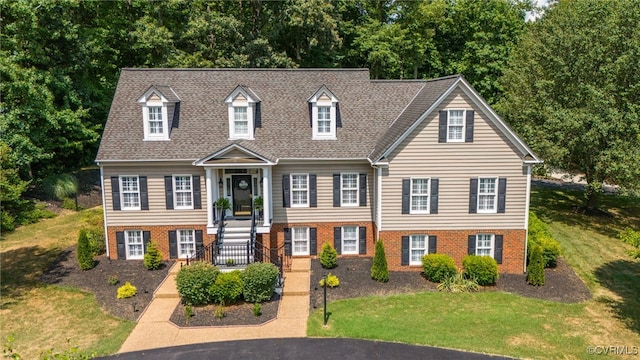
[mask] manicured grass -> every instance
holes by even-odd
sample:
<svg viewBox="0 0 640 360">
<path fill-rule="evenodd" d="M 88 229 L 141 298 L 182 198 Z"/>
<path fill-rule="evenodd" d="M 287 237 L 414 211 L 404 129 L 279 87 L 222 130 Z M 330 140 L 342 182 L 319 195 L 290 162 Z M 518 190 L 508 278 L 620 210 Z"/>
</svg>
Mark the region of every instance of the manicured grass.
<svg viewBox="0 0 640 360">
<path fill-rule="evenodd" d="M 640 230 L 640 199 L 617 196 L 604 196 L 601 207 L 609 215 L 589 216 L 577 211 L 582 199 L 582 192 L 533 187 L 531 209 L 546 223 L 563 248 L 563 256 L 593 292 L 595 298 L 579 304 L 565 304 L 526 298 L 515 295 L 491 292 L 467 294 L 427 293 L 335 301 L 329 304 L 330 319 L 326 329 L 322 324 L 322 313 L 318 311 L 311 315 L 308 325 L 309 336 L 348 337 L 374 339 L 446 347 L 526 358 L 589 358 L 587 346 L 640 346 L 640 261 L 630 259 L 623 251 L 629 247 L 617 238 L 618 232 L 628 226 Z"/>
<path fill-rule="evenodd" d="M 14 351 L 26 359 L 38 358 L 40 353 L 53 348 L 55 352 L 62 352 L 76 345 L 82 353 L 104 355 L 116 352 L 136 323 L 115 318 L 102 311 L 91 294 L 72 288 L 41 284 L 37 281 L 40 276 L 65 248 L 76 244 L 78 231 L 83 226 L 101 221 L 101 209 L 91 209 L 77 213 L 66 212 L 56 218 L 44 220 L 38 223 L 19 228 L 14 233 L 4 234 L 0 242 L 0 278 L 2 295 L 0 299 L 0 328 L 3 340 L 10 334 L 16 336 L 13 345 Z"/>
</svg>

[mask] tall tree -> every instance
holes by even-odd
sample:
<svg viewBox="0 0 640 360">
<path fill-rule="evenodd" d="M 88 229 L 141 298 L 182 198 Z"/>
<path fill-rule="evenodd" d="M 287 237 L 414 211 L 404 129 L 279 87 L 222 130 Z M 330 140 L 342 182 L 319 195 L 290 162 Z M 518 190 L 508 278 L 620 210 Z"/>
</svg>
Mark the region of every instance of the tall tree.
<svg viewBox="0 0 640 360">
<path fill-rule="evenodd" d="M 497 108 L 504 116 L 546 161 L 548 166 L 584 174 L 587 182 L 586 201 L 587 210 L 595 209 L 604 182 L 632 189 L 640 189 L 640 74 L 634 70 L 640 68 L 640 2 L 632 0 L 582 0 L 555 3 L 530 28 L 515 51 L 501 82 L 505 89 L 505 96 Z"/>
</svg>

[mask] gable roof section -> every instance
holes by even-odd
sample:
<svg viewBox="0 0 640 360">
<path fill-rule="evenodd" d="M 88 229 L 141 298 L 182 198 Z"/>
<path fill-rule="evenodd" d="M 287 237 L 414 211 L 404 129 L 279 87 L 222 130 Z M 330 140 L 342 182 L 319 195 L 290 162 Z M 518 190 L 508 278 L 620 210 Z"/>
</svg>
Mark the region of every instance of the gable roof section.
<svg viewBox="0 0 640 360">
<path fill-rule="evenodd" d="M 161 96 L 168 102 L 175 103 L 180 102 L 180 99 L 170 86 L 162 85 L 151 85 L 138 100 L 140 103 L 147 96 L 154 92 L 158 93 Z"/>
<path fill-rule="evenodd" d="M 193 165 L 199 166 L 216 162 L 229 163 L 233 162 L 250 163 L 250 162 L 270 165 L 274 165 L 276 163 L 270 159 L 247 148 L 238 142 L 229 145 L 201 159 L 194 161 Z M 223 155 L 235 152 L 239 152 L 247 157 L 237 157 L 227 158 Z M 250 141 L 244 141 L 245 143 Z"/>
</svg>

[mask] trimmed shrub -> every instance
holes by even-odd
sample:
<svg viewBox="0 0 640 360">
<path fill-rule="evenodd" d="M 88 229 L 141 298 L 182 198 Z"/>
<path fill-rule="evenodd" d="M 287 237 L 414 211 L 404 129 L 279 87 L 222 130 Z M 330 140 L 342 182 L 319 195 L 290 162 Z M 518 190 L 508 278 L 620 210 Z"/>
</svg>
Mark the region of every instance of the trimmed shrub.
<svg viewBox="0 0 640 360">
<path fill-rule="evenodd" d="M 452 292 L 456 293 L 463 292 L 474 292 L 478 290 L 479 286 L 476 280 L 472 279 L 468 279 L 464 276 L 463 272 L 456 272 L 454 275 L 444 278 L 437 286 L 438 291 L 445 292 Z"/>
<path fill-rule="evenodd" d="M 557 259 L 561 253 L 561 248 L 559 242 L 551 237 L 543 237 L 538 239 L 537 244 L 542 250 L 542 254 L 545 268 L 554 268 L 557 264 Z"/>
<path fill-rule="evenodd" d="M 561 246 L 553 237 L 546 224 L 537 217 L 534 212 L 529 212 L 528 249 L 527 254 L 528 262 L 531 261 L 532 250 L 536 245 L 541 247 L 545 268 L 555 267 L 557 263 L 557 259 L 561 253 Z"/>
<path fill-rule="evenodd" d="M 123 299 L 132 297 L 136 295 L 137 293 L 137 288 L 130 283 L 131 282 L 126 282 L 125 284 L 117 289 L 117 299 Z"/>
<path fill-rule="evenodd" d="M 262 313 L 262 308 L 260 303 L 254 303 L 253 310 L 253 315 L 256 317 L 260 316 Z"/>
<path fill-rule="evenodd" d="M 446 254 L 429 254 L 422 257 L 422 264 L 424 275 L 427 279 L 433 282 L 441 282 L 445 279 L 456 275 L 457 269 L 452 257 Z"/>
<path fill-rule="evenodd" d="M 535 245 L 532 250 L 529 264 L 527 267 L 527 283 L 536 286 L 541 286 L 545 284 L 544 261 L 542 251 L 540 246 Z"/>
<path fill-rule="evenodd" d="M 77 247 L 77 257 L 79 265 L 82 270 L 88 270 L 93 268 L 96 264 L 93 257 L 93 253 L 90 248 L 89 244 L 89 240 L 86 229 L 81 229 L 79 235 Z"/>
<path fill-rule="evenodd" d="M 103 255 L 106 251 L 104 236 L 104 230 L 102 229 L 92 228 L 87 230 L 87 234 L 89 241 L 89 245 L 90 249 L 94 256 Z"/>
<path fill-rule="evenodd" d="M 195 306 L 209 304 L 211 300 L 209 289 L 215 282 L 220 272 L 217 268 L 209 263 L 203 262 L 196 262 L 192 264 L 181 268 L 176 276 L 176 284 L 178 292 L 182 299 L 183 304 L 190 304 Z"/>
<path fill-rule="evenodd" d="M 243 282 L 243 293 L 245 301 L 253 303 L 270 300 L 277 283 L 279 272 L 277 267 L 270 263 L 252 263 L 247 266 L 245 270 L 240 274 Z"/>
<path fill-rule="evenodd" d="M 333 246 L 329 242 L 325 242 L 322 247 L 319 259 L 321 264 L 323 268 L 328 269 L 334 269 L 337 265 L 337 252 Z"/>
<path fill-rule="evenodd" d="M 158 249 L 156 243 L 150 242 L 147 247 L 147 253 L 144 254 L 144 258 L 143 262 L 145 267 L 149 270 L 154 270 L 159 269 L 162 265 L 162 253 Z"/>
<path fill-rule="evenodd" d="M 371 278 L 379 282 L 389 282 L 389 275 L 388 266 L 384 249 L 383 241 L 379 240 L 376 243 L 375 252 L 371 270 Z"/>
<path fill-rule="evenodd" d="M 327 273 L 326 282 L 324 277 L 319 281 L 319 285 L 322 287 L 328 286 L 329 288 L 333 288 L 339 286 L 340 282 L 338 277 L 337 276 L 330 273 L 328 275 Z"/>
<path fill-rule="evenodd" d="M 243 292 L 243 282 L 239 271 L 237 270 L 230 272 L 220 273 L 213 284 L 209 288 L 209 293 L 214 303 L 225 305 L 233 304 L 241 299 Z"/>
<path fill-rule="evenodd" d="M 483 286 L 494 285 L 498 277 L 498 267 L 496 262 L 493 258 L 486 256 L 467 255 L 463 259 L 462 263 L 464 268 L 465 278 L 476 280 L 479 285 Z"/>
</svg>

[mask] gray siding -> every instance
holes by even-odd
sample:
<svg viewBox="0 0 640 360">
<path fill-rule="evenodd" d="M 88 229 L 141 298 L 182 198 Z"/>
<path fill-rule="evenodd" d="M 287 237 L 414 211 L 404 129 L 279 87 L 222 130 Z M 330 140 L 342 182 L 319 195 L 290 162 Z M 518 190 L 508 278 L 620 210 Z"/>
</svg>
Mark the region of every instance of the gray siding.
<svg viewBox="0 0 640 360">
<path fill-rule="evenodd" d="M 390 164 L 382 179 L 382 230 L 417 230 L 426 229 L 441 230 L 452 229 L 523 229 L 525 220 L 526 190 L 527 179 L 523 172 L 521 155 L 461 90 L 456 90 L 427 118 L 389 156 Z M 506 210 L 505 214 L 469 214 L 469 181 L 471 177 L 507 177 Z M 439 179 L 439 201 L 438 214 L 420 215 L 402 214 L 402 179 L 412 177 L 434 177 Z M 475 109 L 474 143 L 438 143 L 438 110 L 453 109 Z"/>
<path fill-rule="evenodd" d="M 109 226 L 160 225 L 207 224 L 207 211 L 205 177 L 205 170 L 189 165 L 166 165 L 158 166 L 137 164 L 133 166 L 115 166 L 107 165 L 103 167 L 105 202 L 105 207 Z M 112 193 L 110 176 L 130 175 L 147 176 L 148 186 L 149 210 L 128 210 L 114 211 L 112 204 Z M 202 209 L 184 210 L 166 210 L 164 176 L 169 175 L 188 175 L 200 175 Z"/>
<path fill-rule="evenodd" d="M 374 187 L 373 186 L 373 170 L 368 162 L 336 162 L 318 161 L 313 163 L 301 164 L 284 164 L 273 167 L 273 215 L 274 223 L 304 223 L 337 222 L 343 221 L 358 222 L 373 221 L 372 207 Z M 282 191 L 282 174 L 301 173 L 317 174 L 317 208 L 283 208 Z M 333 173 L 354 172 L 367 174 L 367 206 L 339 207 L 333 207 Z"/>
</svg>

